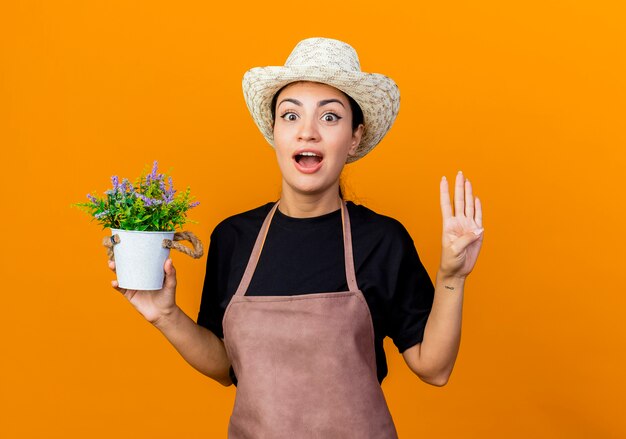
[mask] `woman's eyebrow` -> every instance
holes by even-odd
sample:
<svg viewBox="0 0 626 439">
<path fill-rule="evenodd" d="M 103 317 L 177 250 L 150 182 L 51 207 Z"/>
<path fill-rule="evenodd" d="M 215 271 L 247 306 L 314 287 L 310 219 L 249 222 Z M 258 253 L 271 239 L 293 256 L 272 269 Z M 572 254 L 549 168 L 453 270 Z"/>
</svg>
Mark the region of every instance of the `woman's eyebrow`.
<svg viewBox="0 0 626 439">
<path fill-rule="evenodd" d="M 339 100 L 337 99 L 331 98 L 333 99 L 328 99 L 319 101 L 318 103 L 318 107 L 320 107 L 334 102 L 338 103 L 344 107 L 345 108 L 344 104 Z M 302 106 L 302 102 L 296 99 L 290 98 L 286 98 L 279 103 L 277 107 L 281 105 L 282 103 L 286 102 L 290 102 L 298 106 Z"/>
<path fill-rule="evenodd" d="M 291 98 L 286 98 L 279 103 L 277 107 L 281 105 L 282 103 L 286 102 L 290 102 L 296 104 L 294 105 L 302 106 L 302 103 L 299 101 L 295 99 Z"/>
<path fill-rule="evenodd" d="M 334 99 L 328 99 L 319 101 L 318 103 L 318 107 L 320 107 L 327 104 L 335 102 L 340 104 L 341 106 L 345 108 L 344 104 L 340 101 L 340 100 L 332 98 Z"/>
</svg>

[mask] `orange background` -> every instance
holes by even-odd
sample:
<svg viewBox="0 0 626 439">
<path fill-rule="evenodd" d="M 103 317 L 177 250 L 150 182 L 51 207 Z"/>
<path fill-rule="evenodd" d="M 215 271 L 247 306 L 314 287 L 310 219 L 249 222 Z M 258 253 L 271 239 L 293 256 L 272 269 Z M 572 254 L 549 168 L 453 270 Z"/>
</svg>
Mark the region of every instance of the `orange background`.
<svg viewBox="0 0 626 439">
<path fill-rule="evenodd" d="M 297 40 L 322 35 L 347 41 L 357 49 L 364 71 L 385 73 L 396 80 L 402 93 L 400 116 L 384 141 L 364 159 L 346 167 L 348 197 L 378 212 L 399 219 L 410 232 L 430 276 L 435 276 L 440 252 L 441 221 L 438 198 L 439 179 L 463 169 L 484 204 L 485 240 L 479 261 L 466 286 L 461 350 L 449 384 L 441 389 L 425 384 L 412 374 L 389 339 L 385 343 L 391 372 L 382 385 L 401 438 L 430 437 L 478 438 L 489 437 L 625 437 L 626 348 L 624 324 L 624 196 L 626 89 L 626 16 L 623 2 L 589 1 L 570 2 L 398 2 L 238 3 L 139 1 L 14 1 L 0 5 L 0 139 L 3 161 L 2 227 L 7 232 L 3 251 L 0 384 L 0 436 L 14 438 L 114 437 L 118 438 L 225 437 L 236 388 L 224 388 L 192 369 L 165 339 L 112 288 L 101 239 L 107 233 L 70 204 L 109 187 L 110 175 L 133 178 L 156 158 L 180 189 L 189 185 L 201 204 L 189 217 L 200 222 L 189 226 L 207 245 L 213 226 L 226 217 L 278 198 L 281 178 L 274 154 L 250 119 L 241 91 L 241 75 L 252 66 L 283 64 Z M 199 307 L 206 257 L 197 262 L 177 253 L 173 256 L 179 274 L 178 303 L 195 321 Z"/>
</svg>

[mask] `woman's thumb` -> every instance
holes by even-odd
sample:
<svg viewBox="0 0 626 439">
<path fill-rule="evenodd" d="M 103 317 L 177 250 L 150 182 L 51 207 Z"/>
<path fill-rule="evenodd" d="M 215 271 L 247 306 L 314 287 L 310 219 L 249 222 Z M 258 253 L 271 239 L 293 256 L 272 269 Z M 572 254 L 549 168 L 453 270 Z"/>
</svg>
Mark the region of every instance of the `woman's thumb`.
<svg viewBox="0 0 626 439">
<path fill-rule="evenodd" d="M 173 267 L 173 262 L 171 258 L 168 258 L 165 263 L 164 266 L 165 275 L 164 288 L 168 287 L 171 288 L 176 288 L 176 270 L 174 266 Z"/>
<path fill-rule="evenodd" d="M 457 254 L 462 252 L 465 248 L 475 241 L 481 237 L 484 229 L 482 228 L 475 231 L 471 231 L 463 235 L 456 239 L 452 246 Z"/>
</svg>

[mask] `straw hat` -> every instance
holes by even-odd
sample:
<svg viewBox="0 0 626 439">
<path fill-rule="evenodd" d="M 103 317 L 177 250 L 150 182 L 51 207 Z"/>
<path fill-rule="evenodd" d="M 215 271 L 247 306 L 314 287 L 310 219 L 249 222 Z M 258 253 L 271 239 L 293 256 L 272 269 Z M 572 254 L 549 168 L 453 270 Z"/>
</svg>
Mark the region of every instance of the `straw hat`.
<svg viewBox="0 0 626 439">
<path fill-rule="evenodd" d="M 309 38 L 299 42 L 289 56 L 284 66 L 254 67 L 245 73 L 243 79 L 243 90 L 246 103 L 256 124 L 267 141 L 273 146 L 273 123 L 271 111 L 271 103 L 275 93 L 288 83 L 299 81 L 311 81 L 323 83 L 339 89 L 354 99 L 362 109 L 365 127 L 360 144 L 357 149 L 354 156 L 348 156 L 346 163 L 354 162 L 364 156 L 379 143 L 395 121 L 399 108 L 399 89 L 392 79 L 382 74 L 362 72 L 356 51 L 350 45 L 337 40 L 325 38 Z"/>
</svg>

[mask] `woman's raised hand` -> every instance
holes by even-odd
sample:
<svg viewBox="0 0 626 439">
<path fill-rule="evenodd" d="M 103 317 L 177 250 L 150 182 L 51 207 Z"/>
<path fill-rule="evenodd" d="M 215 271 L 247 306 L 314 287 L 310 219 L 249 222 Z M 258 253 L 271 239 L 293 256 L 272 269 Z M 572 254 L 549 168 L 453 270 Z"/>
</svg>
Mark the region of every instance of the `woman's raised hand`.
<svg viewBox="0 0 626 439">
<path fill-rule="evenodd" d="M 443 221 L 442 251 L 440 271 L 442 275 L 464 278 L 471 272 L 476 262 L 483 241 L 482 208 L 480 200 L 473 197 L 471 182 L 465 178 L 460 170 L 456 177 L 454 199 L 454 215 L 451 207 L 448 183 L 444 175 L 440 183 L 440 198 Z"/>
<path fill-rule="evenodd" d="M 168 258 L 164 264 L 165 277 L 163 288 L 159 290 L 150 291 L 138 290 L 128 290 L 119 287 L 116 279 L 111 282 L 112 287 L 124 295 L 130 302 L 150 323 L 155 324 L 162 317 L 171 314 L 177 306 L 175 301 L 176 285 L 176 271 L 170 258 Z M 115 261 L 108 261 L 109 267 L 112 271 L 115 271 Z"/>
</svg>

